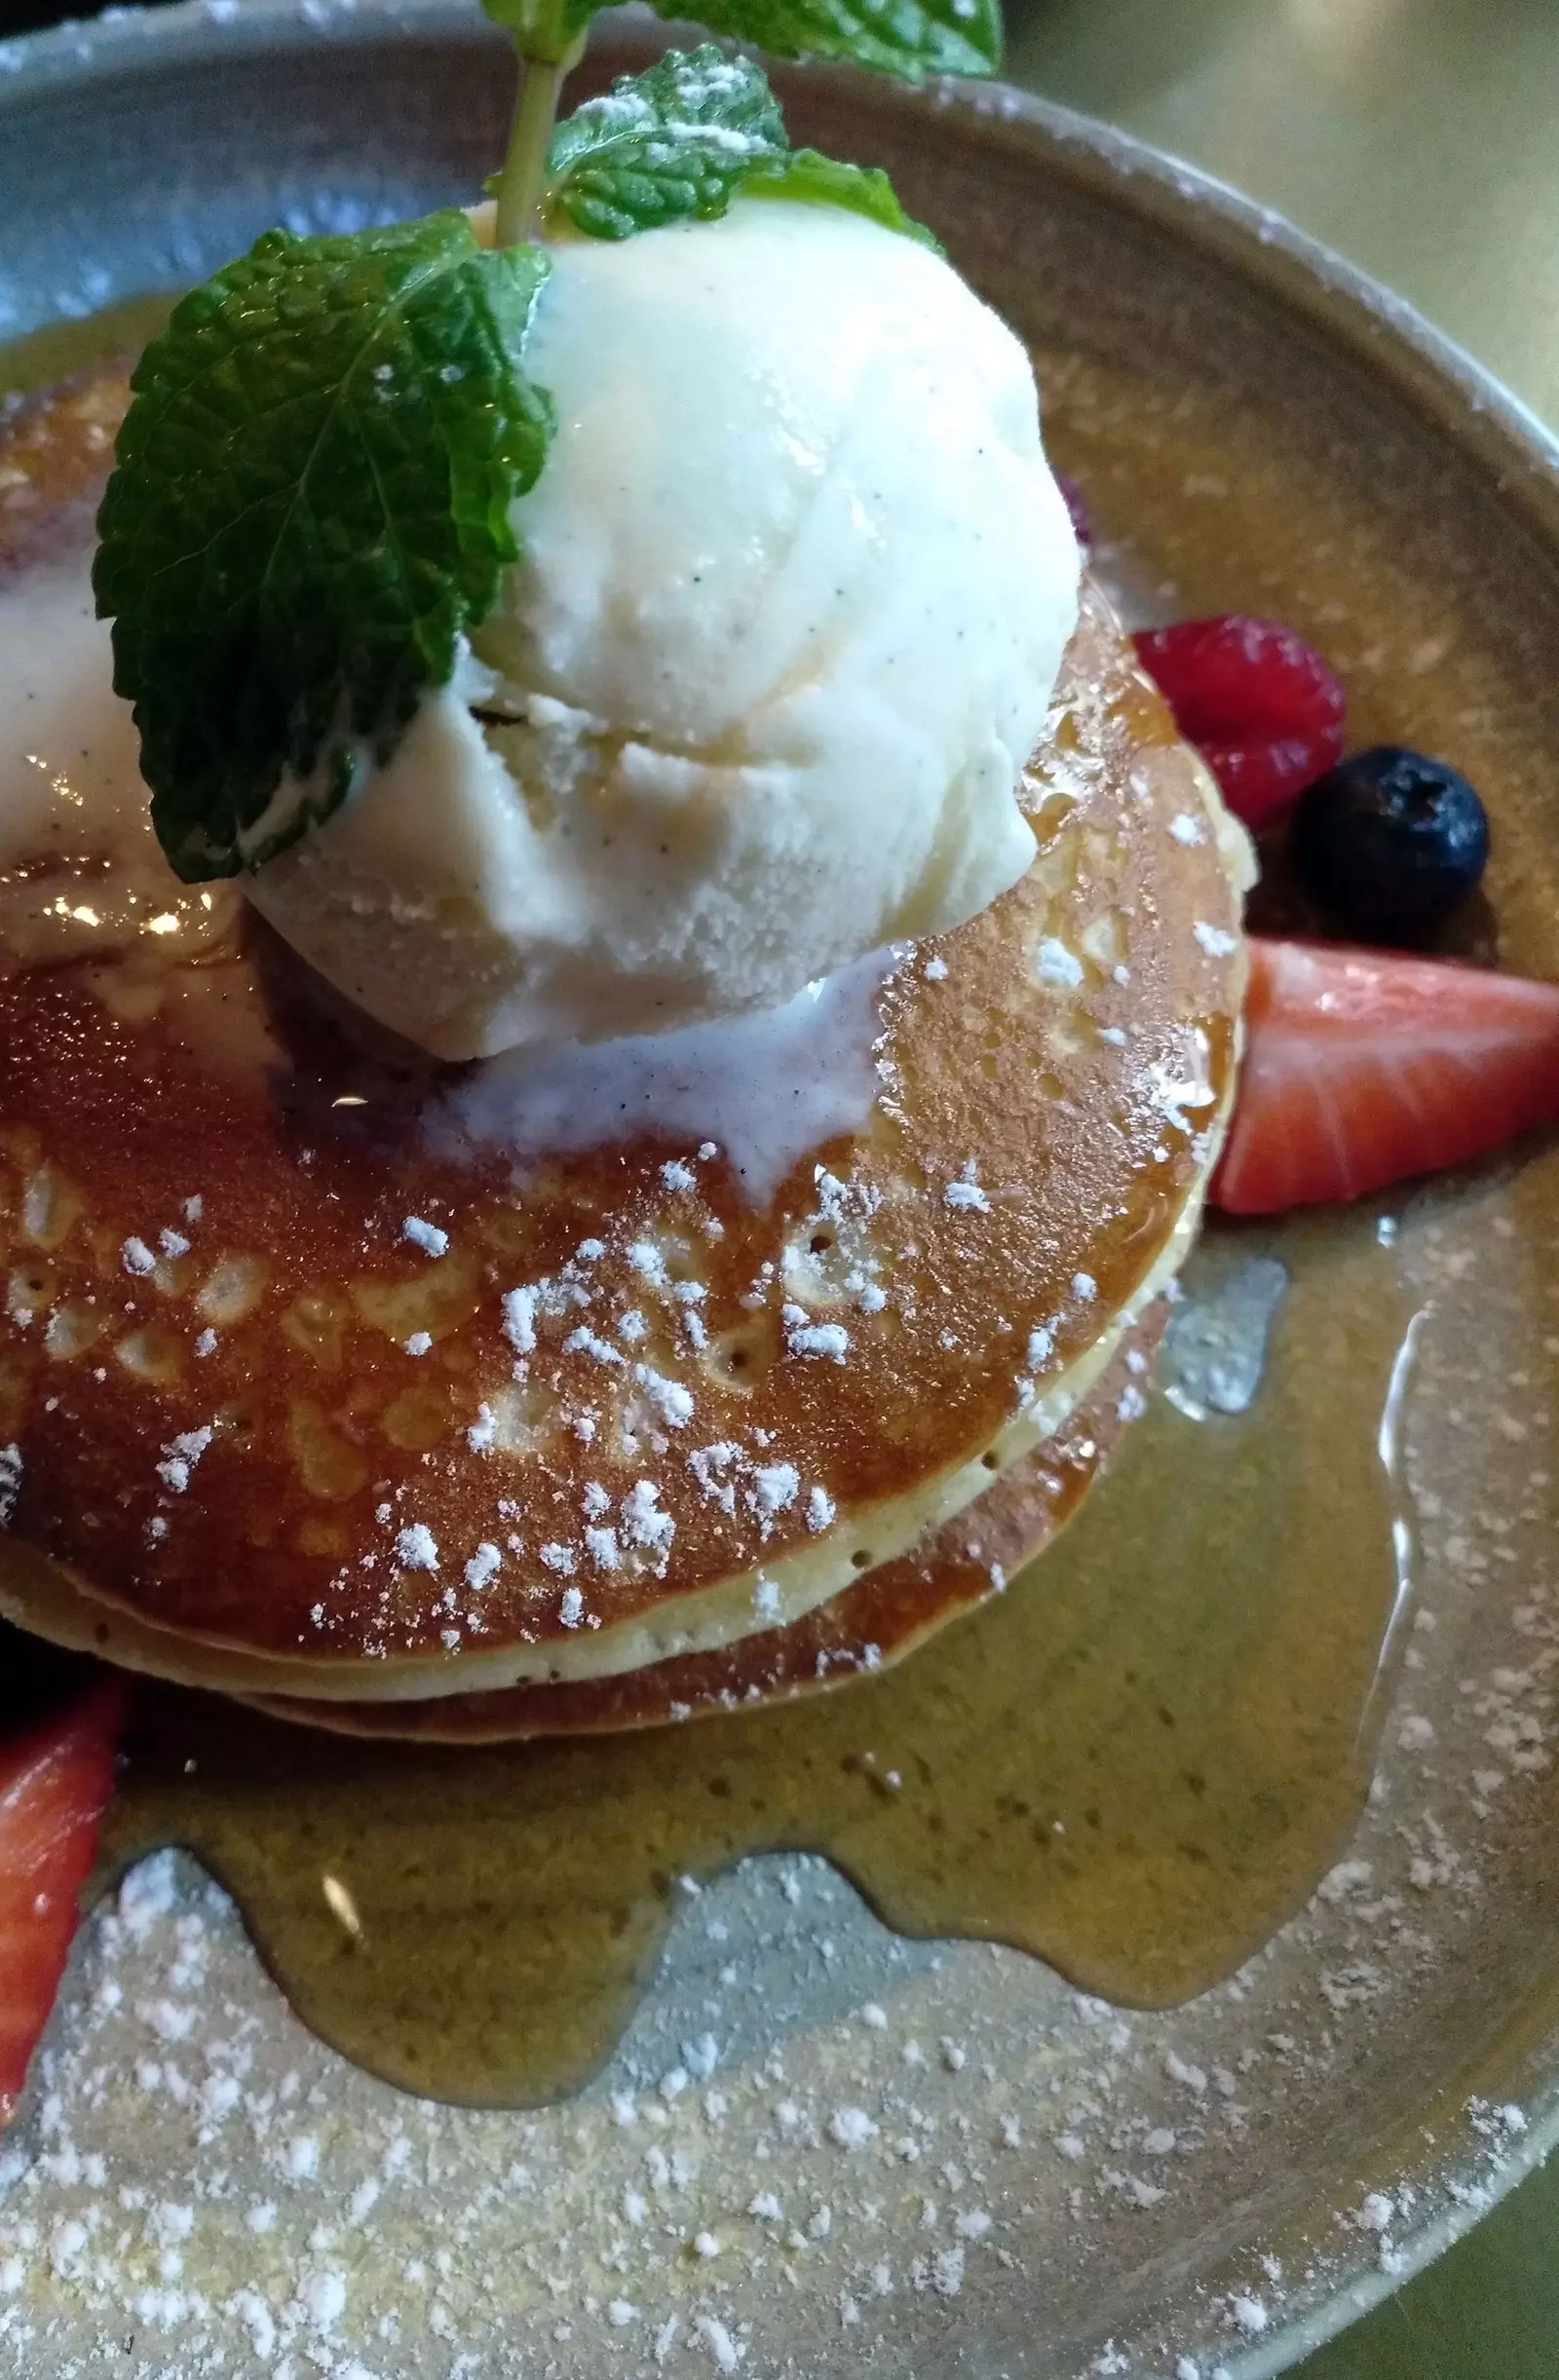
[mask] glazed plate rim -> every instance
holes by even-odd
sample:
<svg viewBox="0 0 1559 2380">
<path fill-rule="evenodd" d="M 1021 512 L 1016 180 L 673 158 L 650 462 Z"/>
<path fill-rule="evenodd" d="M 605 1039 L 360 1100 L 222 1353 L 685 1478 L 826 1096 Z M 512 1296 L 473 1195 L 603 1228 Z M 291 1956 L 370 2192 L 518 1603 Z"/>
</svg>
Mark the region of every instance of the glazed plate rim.
<svg viewBox="0 0 1559 2380">
<path fill-rule="evenodd" d="M 952 117 L 993 151 L 1043 156 L 1046 172 L 1119 208 L 1207 259 L 1306 327 L 1432 423 L 1482 474 L 1551 563 L 1559 569 L 1559 436 L 1463 348 L 1400 297 L 1331 248 L 1223 181 L 1103 123 L 1006 84 L 930 80 L 922 89 L 866 79 L 841 68 L 787 69 L 848 88 L 876 112 L 933 125 Z M 469 0 L 176 0 L 170 7 L 125 9 L 0 42 L 0 125 L 37 101 L 222 57 L 285 56 L 308 47 L 366 47 L 399 39 L 505 46 Z M 1550 1978 L 1506 2023 L 1476 2063 L 1521 2071 L 1533 2115 L 1526 2131 L 1493 2168 L 1479 2164 L 1476 2204 L 1453 2203 L 1394 2234 L 1391 2271 L 1365 2262 L 1310 2310 L 1280 2317 L 1270 2334 L 1229 2354 L 1230 2380 L 1267 2380 L 1323 2344 L 1434 2260 L 1559 2145 L 1559 1978 Z M 601 29 L 630 46 L 663 49 L 677 33 L 645 8 L 609 11 Z"/>
</svg>

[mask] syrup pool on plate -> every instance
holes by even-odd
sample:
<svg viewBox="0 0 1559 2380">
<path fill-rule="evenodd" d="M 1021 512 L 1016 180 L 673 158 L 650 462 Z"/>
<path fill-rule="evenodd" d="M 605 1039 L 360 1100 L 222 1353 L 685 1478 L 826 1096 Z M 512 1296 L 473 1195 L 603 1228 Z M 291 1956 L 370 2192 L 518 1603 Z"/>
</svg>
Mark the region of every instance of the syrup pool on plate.
<svg viewBox="0 0 1559 2380">
<path fill-rule="evenodd" d="M 1289 1283 L 1271 1319 L 1264 1378 L 1244 1412 L 1193 1419 L 1160 1391 L 1077 1521 L 1031 1573 L 894 1671 L 788 1706 L 616 1737 L 460 1752 L 329 1739 L 167 1687 L 138 1688 L 128 1772 L 105 1835 L 104 1876 L 169 1841 L 188 1846 L 235 1893 L 262 1954 L 302 2017 L 349 2057 L 407 2088 L 467 2101 L 535 2104 L 577 2087 L 607 2057 L 651 1976 L 674 1911 L 677 1882 L 767 1849 L 817 1849 L 836 1861 L 889 1924 L 906 1933 L 1001 1940 L 1046 1959 L 1082 1987 L 1125 2004 L 1163 2005 L 1190 1997 L 1234 1971 L 1306 1898 L 1338 1852 L 1364 1798 L 1411 1563 L 1390 1423 L 1406 1387 L 1411 1320 L 1371 1217 L 1216 1236 L 1282 1264 Z"/>
</svg>

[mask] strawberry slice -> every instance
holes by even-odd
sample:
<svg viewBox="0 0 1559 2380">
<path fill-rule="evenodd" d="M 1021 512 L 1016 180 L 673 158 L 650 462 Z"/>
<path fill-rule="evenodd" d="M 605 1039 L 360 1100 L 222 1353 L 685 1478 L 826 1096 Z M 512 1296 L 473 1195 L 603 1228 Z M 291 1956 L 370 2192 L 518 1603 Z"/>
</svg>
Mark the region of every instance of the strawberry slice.
<svg viewBox="0 0 1559 2380">
<path fill-rule="evenodd" d="M 1304 787 L 1342 757 L 1346 701 L 1343 687 L 1321 655 L 1284 623 L 1236 614 L 1184 622 L 1135 634 L 1132 641 L 1142 665 L 1168 700 L 1180 732 L 1200 750 L 1231 808 L 1253 831 L 1271 824 L 1293 804 Z"/>
<path fill-rule="evenodd" d="M 124 1717 L 128 1687 L 120 1679 L 106 1679 L 37 1726 L 0 1748 L 0 2124 L 9 2121 L 25 2080 L 29 2060 L 50 2014 L 79 1917 L 79 1896 L 95 1855 L 99 1826 L 113 1784 L 115 1751 Z"/>
<path fill-rule="evenodd" d="M 1246 1049 L 1231 1133 L 1209 1196 L 1229 1213 L 1272 1213 L 1309 1202 L 1349 1199 L 1397 1180 L 1474 1158 L 1526 1129 L 1559 1120 L 1559 987 L 1468 966 L 1358 949 L 1251 938 Z"/>
</svg>

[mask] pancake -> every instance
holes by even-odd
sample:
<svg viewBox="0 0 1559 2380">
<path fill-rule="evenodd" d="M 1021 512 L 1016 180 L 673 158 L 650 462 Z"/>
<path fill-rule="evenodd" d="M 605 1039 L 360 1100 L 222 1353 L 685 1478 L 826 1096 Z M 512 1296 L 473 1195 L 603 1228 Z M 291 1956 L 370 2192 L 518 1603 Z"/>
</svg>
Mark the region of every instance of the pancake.
<svg viewBox="0 0 1559 2380">
<path fill-rule="evenodd" d="M 1104 1468 L 1122 1430 L 1143 1408 L 1142 1381 L 1167 1314 L 1160 1303 L 1129 1336 L 1083 1407 L 1044 1445 L 1011 1466 L 985 1492 L 910 1552 L 874 1569 L 787 1628 L 752 1635 L 717 1651 L 683 1656 L 607 1678 L 404 1701 L 348 1703 L 260 1696 L 246 1698 L 269 1715 L 340 1733 L 380 1738 L 465 1743 L 627 1731 L 757 1707 L 830 1690 L 891 1667 L 954 1619 L 967 1615 L 1000 1593 L 1054 1540 Z"/>
<path fill-rule="evenodd" d="M 504 1146 L 501 1076 L 439 1067 L 361 1035 L 231 893 L 178 887 L 133 819 L 57 769 L 62 812 L 30 848 L 0 847 L 0 943 L 24 956 L 0 982 L 0 1227 L 11 1282 L 0 1333 L 0 1441 L 11 1530 L 0 1563 L 0 1609 L 42 1634 L 232 1691 L 405 1700 L 614 1677 L 775 1635 L 927 1537 L 1067 1422 L 1186 1252 L 1236 1077 L 1247 848 L 1091 586 L 1022 796 L 1040 846 L 1031 873 L 981 916 L 938 940 L 884 955 L 837 1027 L 829 1066 L 869 1078 L 859 1114 L 802 1137 L 769 1172 L 740 1157 L 744 1122 L 703 1140 L 682 1105 L 568 1147 L 566 1082 L 553 1153 Z M 104 378 L 14 418 L 0 436 L 0 563 L 16 612 L 85 581 L 82 506 L 100 477 L 121 383 Z M 774 1100 L 761 1077 L 738 1085 L 751 1124 Z M 100 656 L 87 654 L 80 700 L 102 707 Z"/>
</svg>

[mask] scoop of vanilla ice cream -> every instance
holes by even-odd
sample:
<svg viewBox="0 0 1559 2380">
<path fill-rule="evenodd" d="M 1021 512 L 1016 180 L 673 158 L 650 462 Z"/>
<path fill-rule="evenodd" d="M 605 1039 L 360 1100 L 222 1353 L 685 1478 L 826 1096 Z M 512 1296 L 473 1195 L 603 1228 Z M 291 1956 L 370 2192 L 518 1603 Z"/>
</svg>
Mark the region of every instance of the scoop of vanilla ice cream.
<svg viewBox="0 0 1559 2380">
<path fill-rule="evenodd" d="M 527 370 L 555 399 L 558 431 L 537 484 L 514 510 L 523 553 L 450 685 L 425 700 L 394 754 L 327 821 L 247 880 L 256 905 L 316 968 L 377 1018 L 444 1058 L 479 1057 L 518 1043 L 638 1034 L 773 1004 L 884 942 L 944 930 L 979 911 L 1025 871 L 1036 847 L 1013 791 L 1044 719 L 1077 611 L 1079 553 L 1042 449 L 1034 377 L 1023 346 L 943 260 L 914 241 L 833 207 L 748 198 L 718 222 L 557 245 L 530 336 Z"/>
</svg>

